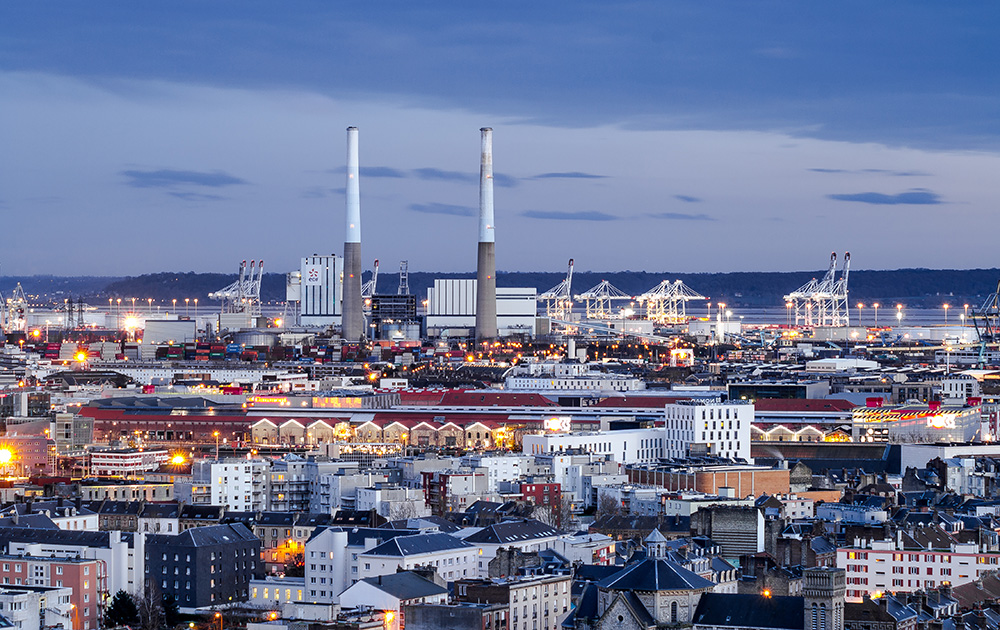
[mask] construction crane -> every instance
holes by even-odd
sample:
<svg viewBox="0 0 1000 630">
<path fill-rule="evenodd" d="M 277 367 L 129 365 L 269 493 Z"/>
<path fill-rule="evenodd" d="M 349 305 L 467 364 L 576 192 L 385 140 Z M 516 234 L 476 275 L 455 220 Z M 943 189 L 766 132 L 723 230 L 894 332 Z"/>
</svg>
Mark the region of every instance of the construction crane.
<svg viewBox="0 0 1000 630">
<path fill-rule="evenodd" d="M 822 279 L 818 281 L 814 278 L 798 289 L 783 297 L 794 311 L 796 325 L 841 327 L 849 326 L 848 291 L 848 282 L 850 267 L 850 253 L 845 253 L 843 267 L 839 279 L 836 273 L 837 256 L 835 252 L 831 254 L 830 265 Z"/>
<path fill-rule="evenodd" d="M 208 298 L 222 301 L 222 313 L 245 313 L 252 317 L 259 317 L 261 313 L 260 291 L 264 268 L 264 261 L 260 259 L 258 267 L 256 261 L 251 260 L 248 268 L 246 259 L 240 263 L 238 278 L 235 282 L 217 291 L 208 294 Z"/>
<path fill-rule="evenodd" d="M 646 319 L 663 324 L 678 324 L 687 322 L 686 305 L 688 301 L 705 300 L 709 298 L 696 292 L 679 280 L 672 282 L 666 280 L 636 298 L 639 302 L 644 302 L 646 306 Z"/>
<path fill-rule="evenodd" d="M 546 315 L 551 318 L 562 320 L 566 320 L 570 319 L 573 305 L 573 300 L 571 292 L 571 286 L 574 268 L 574 259 L 569 259 L 567 275 L 559 284 L 545 292 L 537 296 L 537 300 L 545 303 Z"/>
<path fill-rule="evenodd" d="M 626 294 L 612 285 L 607 280 L 603 280 L 598 284 L 575 298 L 585 302 L 585 311 L 587 319 L 603 319 L 618 318 L 620 314 L 613 311 L 613 301 L 632 300 L 632 296 Z"/>
<path fill-rule="evenodd" d="M 409 295 L 410 293 L 408 278 L 408 261 L 403 259 L 400 263 L 399 274 L 399 282 L 397 292 L 398 295 Z"/>
</svg>

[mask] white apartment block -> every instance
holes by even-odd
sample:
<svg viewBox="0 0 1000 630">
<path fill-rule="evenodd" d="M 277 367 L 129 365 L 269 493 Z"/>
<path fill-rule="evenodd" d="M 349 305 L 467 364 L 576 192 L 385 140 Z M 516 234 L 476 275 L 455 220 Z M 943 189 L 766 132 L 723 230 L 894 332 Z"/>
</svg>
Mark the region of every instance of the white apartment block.
<svg viewBox="0 0 1000 630">
<path fill-rule="evenodd" d="M 97 476 L 103 476 L 126 477 L 133 476 L 146 472 L 154 471 L 169 460 L 170 456 L 169 452 L 165 450 L 148 450 L 128 449 L 119 450 L 92 451 L 90 455 L 90 474 Z"/>
<path fill-rule="evenodd" d="M 527 470 L 532 461 L 531 456 L 511 454 L 509 455 L 469 455 L 462 458 L 461 462 L 464 467 L 473 468 L 484 468 L 487 472 L 488 492 L 496 492 L 498 483 L 517 481 L 523 476 L 528 474 Z"/>
<path fill-rule="evenodd" d="M 610 457 L 621 464 L 652 463 L 664 456 L 665 439 L 663 430 L 650 428 L 611 431 L 532 435 L 524 435 L 522 441 L 522 452 L 528 454 L 550 454 L 574 450 Z M 746 426 L 748 436 L 746 450 L 749 457 L 749 421 Z"/>
<path fill-rule="evenodd" d="M 477 560 L 483 552 L 481 547 L 443 533 L 430 533 L 396 537 L 358 555 L 358 579 L 393 574 L 400 570 L 411 570 L 418 567 L 434 567 L 440 577 L 449 582 L 463 578 L 477 576 Z"/>
<path fill-rule="evenodd" d="M 192 466 L 192 502 L 226 507 L 229 511 L 261 511 L 266 509 L 267 486 L 269 465 L 267 461 L 259 459 L 228 458 L 223 460 L 197 459 Z"/>
<path fill-rule="evenodd" d="M 846 570 L 848 601 L 858 602 L 866 595 L 878 591 L 912 591 L 933 589 L 945 583 L 955 587 L 974 581 L 986 573 L 996 571 L 1000 566 L 1000 553 L 981 553 L 975 543 L 952 543 L 948 549 L 931 549 L 905 550 L 893 540 L 884 540 L 837 549 L 837 566 Z"/>
<path fill-rule="evenodd" d="M 754 405 L 741 402 L 718 402 L 694 400 L 665 405 L 665 426 L 666 446 L 664 450 L 664 457 L 686 457 L 691 444 L 705 445 L 710 454 L 731 459 L 742 459 L 750 462 L 750 430 L 754 417 Z"/>
<path fill-rule="evenodd" d="M 567 576 L 544 576 L 511 582 L 509 586 L 510 598 L 510 630 L 557 630 L 569 612 L 571 605 L 571 578 Z"/>
</svg>

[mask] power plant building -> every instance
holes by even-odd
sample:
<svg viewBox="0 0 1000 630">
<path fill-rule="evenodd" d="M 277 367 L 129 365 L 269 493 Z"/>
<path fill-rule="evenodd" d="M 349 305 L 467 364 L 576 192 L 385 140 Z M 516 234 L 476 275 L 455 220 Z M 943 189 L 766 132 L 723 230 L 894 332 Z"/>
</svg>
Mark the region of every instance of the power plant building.
<svg viewBox="0 0 1000 630">
<path fill-rule="evenodd" d="M 301 277 L 299 292 L 300 296 L 300 324 L 304 326 L 322 326 L 335 325 L 341 322 L 341 306 L 343 286 L 342 281 L 344 259 L 335 255 L 314 255 L 302 258 L 300 271 Z"/>
<path fill-rule="evenodd" d="M 427 309 L 426 326 L 428 337 L 471 336 L 475 331 L 478 290 L 476 279 L 435 279 L 434 286 L 427 290 Z M 502 337 L 520 334 L 535 335 L 536 329 L 537 289 L 533 288 L 518 288 L 507 287 L 496 289 L 496 312 L 498 335 Z"/>
</svg>

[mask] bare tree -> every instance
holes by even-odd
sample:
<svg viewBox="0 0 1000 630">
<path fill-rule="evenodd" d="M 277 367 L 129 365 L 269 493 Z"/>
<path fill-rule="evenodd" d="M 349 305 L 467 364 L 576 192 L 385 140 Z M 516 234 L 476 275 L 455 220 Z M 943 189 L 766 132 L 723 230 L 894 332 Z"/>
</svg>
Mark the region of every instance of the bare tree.
<svg viewBox="0 0 1000 630">
<path fill-rule="evenodd" d="M 143 630 L 160 630 L 164 625 L 165 620 L 162 597 L 154 581 L 147 578 L 143 591 L 132 595 L 139 615 L 139 627 Z"/>
<path fill-rule="evenodd" d="M 417 512 L 414 505 L 411 501 L 404 501 L 402 502 L 394 502 L 390 504 L 390 507 L 388 517 L 390 521 L 405 520 L 417 517 Z"/>
<path fill-rule="evenodd" d="M 606 494 L 602 494 L 599 496 L 596 514 L 596 518 L 600 519 L 609 516 L 617 516 L 621 514 L 621 507 L 618 501 Z"/>
</svg>

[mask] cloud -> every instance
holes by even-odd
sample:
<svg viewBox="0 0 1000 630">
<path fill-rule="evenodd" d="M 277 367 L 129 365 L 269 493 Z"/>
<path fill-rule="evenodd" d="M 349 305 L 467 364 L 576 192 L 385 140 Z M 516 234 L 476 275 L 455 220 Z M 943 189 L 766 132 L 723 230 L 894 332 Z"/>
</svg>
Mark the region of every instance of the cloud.
<svg viewBox="0 0 1000 630">
<path fill-rule="evenodd" d="M 674 195 L 675 199 L 688 203 L 697 203 L 702 201 L 701 199 L 696 197 L 686 195 L 682 195 Z"/>
<path fill-rule="evenodd" d="M 930 176 L 930 174 L 922 171 L 899 171 L 887 169 L 882 169 L 870 168 L 853 170 L 847 169 L 825 168 L 809 168 L 808 171 L 819 173 L 834 174 L 881 174 L 900 177 L 921 176 Z"/>
<path fill-rule="evenodd" d="M 716 219 L 705 214 L 693 214 L 670 212 L 661 212 L 657 213 L 649 213 L 647 216 L 658 219 L 688 221 L 715 221 Z"/>
<path fill-rule="evenodd" d="M 454 171 L 450 171 L 434 168 L 420 168 L 413 171 L 414 175 L 420 179 L 446 181 L 466 183 L 473 183 L 478 181 L 478 175 L 470 173 Z"/>
<path fill-rule="evenodd" d="M 913 190 L 893 195 L 873 192 L 868 192 L 849 194 L 829 194 L 826 198 L 842 201 L 857 202 L 878 205 L 936 205 L 944 203 L 938 194 L 925 189 L 913 189 Z"/>
<path fill-rule="evenodd" d="M 425 204 L 410 204 L 409 209 L 417 212 L 433 214 L 441 214 L 453 216 L 471 217 L 477 214 L 473 208 L 462 206 L 432 202 Z"/>
<path fill-rule="evenodd" d="M 405 178 L 409 175 L 404 171 L 386 166 L 360 166 L 359 169 L 361 177 L 372 178 Z M 340 167 L 324 171 L 328 173 L 342 174 L 346 173 L 346 165 Z"/>
<path fill-rule="evenodd" d="M 575 171 L 570 172 L 552 172 L 539 174 L 525 179 L 531 179 L 535 180 L 542 179 L 603 179 L 609 176 L 588 173 Z"/>
<path fill-rule="evenodd" d="M 325 198 L 336 195 L 342 195 L 346 193 L 346 188 L 329 188 L 322 186 L 314 186 L 304 191 L 301 195 L 302 198 L 309 199 L 318 199 Z"/>
<path fill-rule="evenodd" d="M 173 191 L 167 193 L 170 195 L 183 200 L 192 202 L 199 201 L 220 201 L 228 199 L 227 197 L 209 194 L 205 194 L 190 192 L 179 192 Z"/>
<path fill-rule="evenodd" d="M 478 183 L 479 179 L 479 174 L 466 172 L 445 170 L 436 168 L 429 167 L 416 169 L 412 171 L 414 175 L 420 179 L 427 180 L 443 181 L 465 183 Z M 515 187 L 518 183 L 517 178 L 503 174 L 498 173 L 494 173 L 494 181 L 495 185 L 503 187 Z"/>
<path fill-rule="evenodd" d="M 128 178 L 127 185 L 140 188 L 159 187 L 173 187 L 179 185 L 193 185 L 217 188 L 226 186 L 247 184 L 247 181 L 220 171 L 208 172 L 165 169 L 147 171 L 133 170 L 122 170 L 120 174 Z"/>
<path fill-rule="evenodd" d="M 619 220 L 619 217 L 602 212 L 592 211 L 582 211 L 572 212 L 552 211 L 530 210 L 522 213 L 520 215 L 529 218 L 555 220 L 603 221 L 610 221 Z"/>
</svg>

